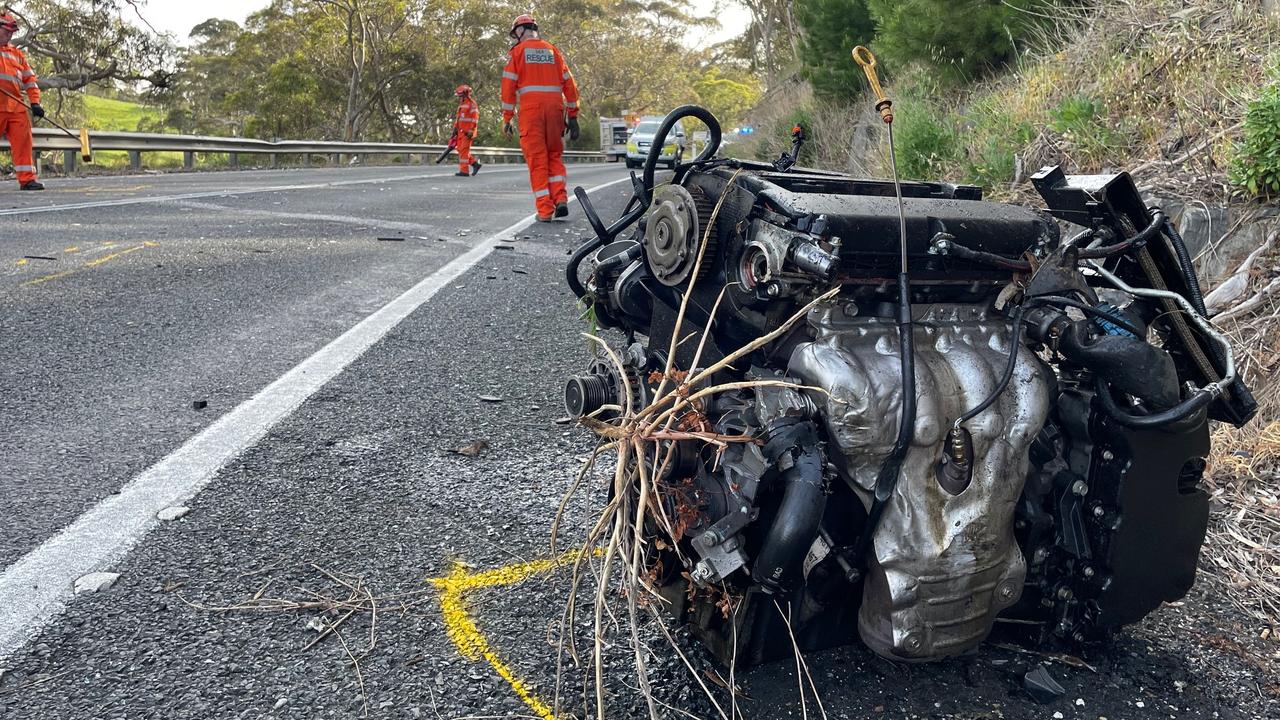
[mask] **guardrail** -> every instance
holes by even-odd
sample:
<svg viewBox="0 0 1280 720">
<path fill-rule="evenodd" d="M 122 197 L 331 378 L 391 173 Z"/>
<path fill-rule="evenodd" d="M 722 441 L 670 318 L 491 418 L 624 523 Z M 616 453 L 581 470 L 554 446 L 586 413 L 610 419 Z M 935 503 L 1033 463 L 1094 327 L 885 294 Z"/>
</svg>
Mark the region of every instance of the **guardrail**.
<svg viewBox="0 0 1280 720">
<path fill-rule="evenodd" d="M 325 155 L 335 164 L 341 164 L 343 156 L 361 158 L 370 155 L 400 155 L 408 165 L 416 154 L 421 164 L 432 162 L 444 151 L 446 145 L 402 143 L 356 143 L 325 141 L 269 141 L 241 138 L 147 133 L 91 131 L 90 140 L 93 151 L 125 151 L 129 153 L 130 166 L 136 169 L 142 166 L 142 154 L 148 152 L 182 152 L 186 170 L 195 168 L 196 153 L 223 153 L 228 155 L 230 167 L 238 167 L 240 154 L 267 155 L 270 167 L 276 167 L 282 155 L 301 155 L 303 166 L 310 166 L 314 155 Z M 63 151 L 63 172 L 72 172 L 79 160 L 79 141 L 51 128 L 36 128 L 32 130 L 36 153 Z M 482 161 L 500 163 L 524 163 L 524 158 L 520 148 L 472 147 L 470 151 Z M 605 162 L 608 158 L 599 151 L 565 151 L 565 162 Z M 0 148 L 8 149 L 8 141 L 0 137 Z"/>
</svg>

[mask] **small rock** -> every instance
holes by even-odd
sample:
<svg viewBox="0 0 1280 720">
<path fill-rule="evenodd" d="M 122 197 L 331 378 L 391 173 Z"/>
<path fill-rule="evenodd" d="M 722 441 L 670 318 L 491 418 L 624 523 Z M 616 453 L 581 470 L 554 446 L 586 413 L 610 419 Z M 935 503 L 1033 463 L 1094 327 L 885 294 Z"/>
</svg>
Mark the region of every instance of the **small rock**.
<svg viewBox="0 0 1280 720">
<path fill-rule="evenodd" d="M 120 577 L 120 573 L 97 572 L 85 575 L 77 579 L 74 584 L 73 589 L 74 594 L 91 593 L 108 590 L 115 582 Z"/>
<path fill-rule="evenodd" d="M 1065 716 L 1059 711 L 1055 711 L 1052 717 L 1056 720 L 1063 720 Z"/>
<path fill-rule="evenodd" d="M 1141 708 L 1145 708 L 1145 703 L 1140 700 L 1135 703 L 1136 707 Z"/>
<path fill-rule="evenodd" d="M 566 416 L 564 417 L 556 418 L 553 422 L 558 425 L 566 425 L 574 422 L 574 418 Z"/>
<path fill-rule="evenodd" d="M 273 710 L 278 710 L 284 706 L 288 703 L 288 698 L 282 697 L 276 701 L 274 705 Z"/>
<path fill-rule="evenodd" d="M 478 457 L 483 451 L 489 447 L 488 443 L 484 440 L 480 439 L 449 451 L 453 453 L 469 457 Z"/>
<path fill-rule="evenodd" d="M 185 506 L 172 506 L 163 509 L 157 513 L 157 519 L 164 521 L 172 521 L 183 517 L 190 512 L 190 508 Z"/>
<path fill-rule="evenodd" d="M 1077 698 L 1075 701 L 1075 705 L 1081 707 L 1085 706 L 1085 701 L 1081 698 Z"/>
<path fill-rule="evenodd" d="M 305 625 L 306 628 L 318 632 L 324 632 L 327 628 L 326 624 L 317 616 L 313 616 Z"/>
</svg>

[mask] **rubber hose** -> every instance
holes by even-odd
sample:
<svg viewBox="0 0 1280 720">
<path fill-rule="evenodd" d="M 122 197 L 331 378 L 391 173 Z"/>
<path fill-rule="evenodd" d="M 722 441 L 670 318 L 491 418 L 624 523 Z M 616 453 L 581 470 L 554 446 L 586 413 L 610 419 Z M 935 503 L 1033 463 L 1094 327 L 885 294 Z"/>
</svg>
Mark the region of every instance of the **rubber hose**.
<svg viewBox="0 0 1280 720">
<path fill-rule="evenodd" d="M 1136 245 L 1144 244 L 1157 234 L 1167 220 L 1162 211 L 1156 210 L 1153 214 L 1152 222 L 1145 228 L 1137 233 L 1132 237 L 1112 245 L 1081 249 L 1078 255 L 1079 259 L 1101 259 L 1127 251 Z"/>
<path fill-rule="evenodd" d="M 823 486 L 823 458 L 816 426 L 812 419 L 789 424 L 770 433 L 776 436 L 765 446 L 773 461 L 790 452 L 794 463 L 781 475 L 785 486 L 777 514 L 764 540 L 752 571 L 753 579 L 770 592 L 785 592 L 793 588 L 805 557 L 818 534 L 827 499 Z"/>
<path fill-rule="evenodd" d="M 643 168 L 642 181 L 644 194 L 643 203 L 647 209 L 651 201 L 651 195 L 655 182 L 656 165 L 665 145 L 666 136 L 678 121 L 686 117 L 694 117 L 706 124 L 709 132 L 708 142 L 701 153 L 691 162 L 696 163 L 709 159 L 715 155 L 721 143 L 721 126 L 713 114 L 707 109 L 694 105 L 684 105 L 673 110 L 666 117 L 655 134 Z"/>
<path fill-rule="evenodd" d="M 1186 281 L 1190 295 L 1188 299 L 1192 305 L 1202 317 L 1207 317 L 1207 311 L 1204 303 L 1203 294 L 1196 275 L 1193 262 L 1183 239 L 1171 221 L 1166 217 L 1164 221 L 1164 229 L 1173 246 Z"/>
<path fill-rule="evenodd" d="M 1188 398 L 1168 410 L 1148 415 L 1134 415 L 1126 412 L 1117 405 L 1105 380 L 1099 376 L 1096 381 L 1096 389 L 1104 410 L 1109 417 L 1121 425 L 1133 429 L 1156 429 L 1188 418 L 1194 413 L 1202 410 L 1214 400 L 1213 395 L 1205 390 L 1197 390 Z"/>
</svg>

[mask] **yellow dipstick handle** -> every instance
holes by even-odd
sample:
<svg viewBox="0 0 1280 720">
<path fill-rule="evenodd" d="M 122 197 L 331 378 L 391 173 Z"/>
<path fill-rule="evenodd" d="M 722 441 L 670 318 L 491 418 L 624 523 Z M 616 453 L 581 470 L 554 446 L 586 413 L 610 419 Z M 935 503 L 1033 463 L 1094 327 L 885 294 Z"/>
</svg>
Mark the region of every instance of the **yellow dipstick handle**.
<svg viewBox="0 0 1280 720">
<path fill-rule="evenodd" d="M 854 60 L 863 70 L 867 77 L 873 93 L 877 98 L 876 107 L 886 124 L 891 124 L 893 120 L 892 103 L 887 97 L 880 84 L 876 70 L 876 60 L 874 55 L 867 47 L 859 45 L 852 50 L 852 56 Z"/>
</svg>

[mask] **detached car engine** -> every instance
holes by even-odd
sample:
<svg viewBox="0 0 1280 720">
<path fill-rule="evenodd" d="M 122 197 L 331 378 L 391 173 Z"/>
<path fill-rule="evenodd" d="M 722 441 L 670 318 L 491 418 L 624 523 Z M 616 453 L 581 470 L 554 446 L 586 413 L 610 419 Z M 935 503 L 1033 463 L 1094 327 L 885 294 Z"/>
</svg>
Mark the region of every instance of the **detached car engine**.
<svg viewBox="0 0 1280 720">
<path fill-rule="evenodd" d="M 1245 424 L 1256 405 L 1236 374 L 1230 346 L 1208 321 L 1187 249 L 1158 208 L 1147 208 L 1127 174 L 1073 177 L 1048 167 L 1032 178 L 1045 210 L 982 201 L 979 188 L 927 182 L 901 182 L 901 213 L 894 183 L 792 166 L 794 157 L 771 164 L 717 157 L 720 126 L 706 110 L 687 105 L 669 115 L 652 147 L 683 117 L 697 117 L 709 127 L 710 144 L 666 184 L 656 185 L 652 152 L 623 217 L 607 227 L 578 190 L 595 235 L 570 260 L 566 280 L 603 326 L 621 331 L 617 348 L 568 382 L 565 399 L 572 414 L 601 421 L 654 404 L 688 377 L 773 332 L 777 336 L 724 366 L 707 384 L 737 384 L 689 406 L 690 420 L 713 434 L 754 439 L 722 445 L 675 440 L 658 495 L 675 528 L 652 529 L 653 580 L 674 613 L 726 663 L 753 664 L 792 653 L 792 641 L 773 601 L 790 606 L 792 628 L 801 649 L 815 649 L 860 639 L 876 653 L 895 660 L 930 661 L 975 650 L 1002 618 L 1033 629 L 1040 640 L 1076 643 L 1102 639 L 1190 590 L 1207 524 L 1210 501 L 1200 482 L 1209 448 L 1209 421 Z"/>
</svg>

